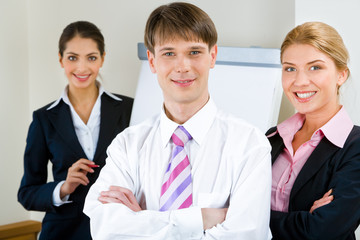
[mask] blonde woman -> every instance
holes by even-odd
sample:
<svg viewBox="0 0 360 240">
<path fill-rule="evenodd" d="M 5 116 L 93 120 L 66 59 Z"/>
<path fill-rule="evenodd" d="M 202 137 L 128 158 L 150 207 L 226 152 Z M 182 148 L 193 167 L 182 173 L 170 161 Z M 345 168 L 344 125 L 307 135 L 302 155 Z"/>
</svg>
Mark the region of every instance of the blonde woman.
<svg viewBox="0 0 360 240">
<path fill-rule="evenodd" d="M 354 125 L 343 106 L 339 102 L 338 90 L 346 81 L 350 73 L 347 65 L 349 56 L 342 39 L 335 29 L 328 25 L 320 22 L 308 22 L 298 26 L 289 32 L 281 47 L 282 77 L 282 83 L 285 94 L 296 109 L 298 113 L 268 131 L 267 135 L 272 147 L 272 171 L 271 228 L 274 239 L 294 240 L 315 239 L 327 239 L 346 240 L 355 239 L 354 232 L 359 224 L 360 218 L 360 128 Z"/>
</svg>

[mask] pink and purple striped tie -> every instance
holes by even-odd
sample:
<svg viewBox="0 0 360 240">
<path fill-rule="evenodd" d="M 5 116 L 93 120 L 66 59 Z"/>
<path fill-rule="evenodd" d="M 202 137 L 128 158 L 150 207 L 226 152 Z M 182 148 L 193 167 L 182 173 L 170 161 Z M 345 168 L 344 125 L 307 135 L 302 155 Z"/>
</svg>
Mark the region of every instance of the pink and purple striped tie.
<svg viewBox="0 0 360 240">
<path fill-rule="evenodd" d="M 163 184 L 161 189 L 160 204 L 160 211 L 165 211 L 186 208 L 190 207 L 192 204 L 192 187 L 191 168 L 189 160 L 187 155 L 184 149 L 184 145 L 193 138 L 190 135 L 183 126 L 179 126 L 174 132 L 172 136 L 173 141 L 176 146 L 174 148 L 172 152 L 172 157 L 170 161 L 167 169 L 164 176 L 163 180 Z"/>
</svg>

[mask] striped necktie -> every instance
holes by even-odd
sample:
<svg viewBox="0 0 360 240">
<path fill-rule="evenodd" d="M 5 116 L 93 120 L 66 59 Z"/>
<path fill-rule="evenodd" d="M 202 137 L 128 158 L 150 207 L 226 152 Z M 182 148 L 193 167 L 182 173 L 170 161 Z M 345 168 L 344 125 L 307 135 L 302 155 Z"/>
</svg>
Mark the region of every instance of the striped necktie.
<svg viewBox="0 0 360 240">
<path fill-rule="evenodd" d="M 179 126 L 174 132 L 171 138 L 176 146 L 174 148 L 172 152 L 172 156 L 167 169 L 164 176 L 163 180 L 163 184 L 161 189 L 160 204 L 160 211 L 174 210 L 178 209 L 187 208 L 192 205 L 192 189 L 191 168 L 189 160 L 187 155 L 184 149 L 184 145 L 190 140 L 192 139 L 191 135 L 187 132 L 183 126 Z"/>
</svg>

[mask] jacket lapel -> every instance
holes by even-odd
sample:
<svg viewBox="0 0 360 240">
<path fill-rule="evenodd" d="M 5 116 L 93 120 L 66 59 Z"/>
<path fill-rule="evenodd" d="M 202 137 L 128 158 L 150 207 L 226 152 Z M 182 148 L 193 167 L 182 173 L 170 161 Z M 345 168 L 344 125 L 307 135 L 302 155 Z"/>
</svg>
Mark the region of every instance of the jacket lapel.
<svg viewBox="0 0 360 240">
<path fill-rule="evenodd" d="M 71 117 L 69 106 L 66 104 L 61 100 L 59 104 L 55 107 L 54 108 L 49 110 L 49 112 L 48 116 L 49 120 L 53 125 L 58 134 L 69 147 L 69 149 L 71 149 L 80 157 L 85 157 L 86 159 L 86 155 L 83 150 L 80 144 L 76 135 L 73 123 Z"/>
<path fill-rule="evenodd" d="M 275 134 L 275 135 L 268 138 L 269 141 L 272 147 L 271 154 L 272 160 L 272 164 L 273 164 L 284 148 L 285 146 L 282 139 L 278 133 Z M 269 131 L 271 135 L 272 132 L 274 132 L 278 129 L 275 128 L 273 129 L 271 129 L 272 131 L 269 130 L 268 133 L 265 134 L 268 135 Z"/>
<path fill-rule="evenodd" d="M 103 151 L 105 151 L 109 144 L 113 140 L 115 131 L 118 126 L 118 122 L 121 115 L 122 111 L 121 112 L 122 101 L 112 100 L 105 92 L 101 97 L 101 114 L 100 127 L 99 138 L 94 157 L 95 161 Z"/>
<path fill-rule="evenodd" d="M 307 183 L 319 170 L 333 155 L 339 148 L 331 143 L 331 142 L 324 137 L 320 142 L 308 159 L 299 173 L 295 181 L 292 189 L 290 195 L 290 202 L 293 197 L 296 196 L 297 192 L 301 189 L 303 185 Z"/>
</svg>

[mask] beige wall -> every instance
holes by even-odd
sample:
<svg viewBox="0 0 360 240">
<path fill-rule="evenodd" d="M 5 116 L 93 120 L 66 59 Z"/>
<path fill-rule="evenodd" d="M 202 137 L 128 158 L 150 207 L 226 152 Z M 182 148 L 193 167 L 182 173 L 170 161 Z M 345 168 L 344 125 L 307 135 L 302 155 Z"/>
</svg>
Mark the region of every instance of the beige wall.
<svg viewBox="0 0 360 240">
<path fill-rule="evenodd" d="M 27 26 L 26 22 L 27 18 L 26 0 L 16 0 L 6 1 L 0 0 L 0 100 L 0 110 L 1 114 L 0 135 L 0 199 L 0 225 L 5 223 L 14 222 L 28 218 L 29 214 L 22 209 L 17 202 L 17 190 L 23 170 L 21 161 L 25 144 L 25 134 L 28 128 L 29 112 L 28 70 L 27 41 Z"/>
<path fill-rule="evenodd" d="M 93 21 L 102 31 L 105 37 L 107 53 L 105 63 L 101 71 L 106 89 L 118 93 L 134 96 L 136 87 L 140 63 L 137 57 L 137 42 L 143 42 L 143 33 L 146 20 L 151 11 L 159 5 L 171 1 L 149 0 L 124 1 L 118 0 L 0 0 L 0 27 L 1 31 L 0 40 L 0 78 L 2 89 L 0 110 L 2 114 L 0 130 L 0 162 L 1 166 L 0 175 L 1 185 L 0 225 L 25 219 L 42 219 L 42 214 L 26 212 L 16 200 L 16 194 L 22 173 L 23 154 L 28 126 L 30 124 L 32 111 L 58 98 L 66 83 L 66 79 L 58 62 L 57 43 L 63 28 L 72 21 L 81 20 Z M 213 19 L 217 27 L 219 35 L 219 46 L 247 46 L 278 47 L 284 35 L 294 24 L 294 0 L 254 0 L 250 1 L 240 0 L 228 0 L 219 8 L 219 1 L 195 0 L 190 2 L 194 3 L 206 11 Z M 283 108 L 284 116 L 291 114 Z"/>
<path fill-rule="evenodd" d="M 39 0 L 29 0 L 28 14 L 29 30 L 29 66 L 30 72 L 29 77 L 30 111 L 41 106 L 57 97 L 65 84 L 66 80 L 58 63 L 57 54 L 57 42 L 63 28 L 70 22 L 81 19 L 92 21 L 100 27 L 105 37 L 107 54 L 102 73 L 107 88 L 112 91 L 134 96 L 140 64 L 137 57 L 137 49 L 136 44 L 143 41 L 143 33 L 146 20 L 151 11 L 156 7 L 169 1 L 154 0 L 150 1 L 145 0 L 131 1 L 106 0 L 102 1 L 94 0 L 78 0 L 74 1 L 68 0 L 59 1 Z M 246 1 L 242 0 L 227 0 L 225 5 L 219 9 L 218 1 L 197 0 L 191 1 L 207 11 L 214 21 L 219 33 L 219 45 L 226 46 L 247 46 L 278 47 L 284 35 L 294 24 L 294 1 L 282 0 L 275 0 L 271 1 L 259 0 Z M 40 89 L 43 94 L 38 94 Z"/>
</svg>

